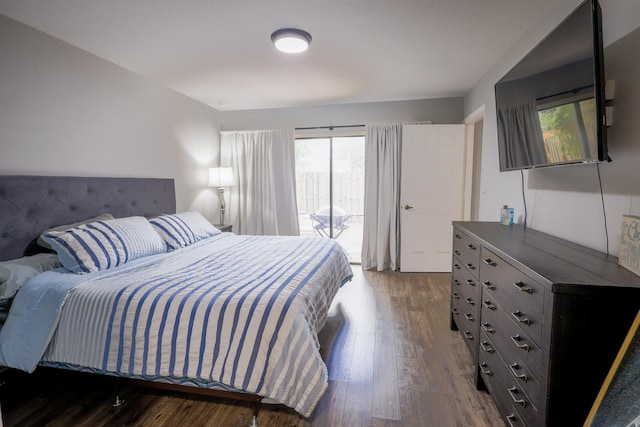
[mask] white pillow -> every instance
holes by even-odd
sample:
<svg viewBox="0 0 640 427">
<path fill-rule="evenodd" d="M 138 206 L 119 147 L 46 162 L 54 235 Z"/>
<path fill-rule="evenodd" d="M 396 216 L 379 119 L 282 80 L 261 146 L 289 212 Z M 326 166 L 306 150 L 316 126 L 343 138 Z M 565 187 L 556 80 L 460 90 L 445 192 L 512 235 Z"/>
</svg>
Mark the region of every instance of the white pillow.
<svg viewBox="0 0 640 427">
<path fill-rule="evenodd" d="M 221 233 L 221 231 L 215 227 L 199 213 L 194 211 L 190 211 L 181 213 L 164 215 L 154 218 L 149 221 L 154 228 L 166 243 L 167 247 L 169 251 L 190 245 L 196 242 L 214 235 Z"/>
<path fill-rule="evenodd" d="M 154 230 L 146 218 L 139 216 L 129 217 L 88 223 L 63 231 L 55 231 L 45 232 L 42 237 L 57 253 L 64 267 L 68 270 L 78 274 L 88 273 L 111 268 L 142 257 L 167 251 L 162 239 Z"/>
</svg>

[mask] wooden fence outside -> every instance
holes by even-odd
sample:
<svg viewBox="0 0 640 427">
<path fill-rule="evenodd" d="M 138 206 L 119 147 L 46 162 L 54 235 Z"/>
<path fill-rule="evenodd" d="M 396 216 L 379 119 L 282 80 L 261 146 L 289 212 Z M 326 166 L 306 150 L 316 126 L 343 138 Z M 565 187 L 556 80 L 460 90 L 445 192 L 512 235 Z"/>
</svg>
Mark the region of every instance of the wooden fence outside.
<svg viewBox="0 0 640 427">
<path fill-rule="evenodd" d="M 340 207 L 347 213 L 352 215 L 351 221 L 356 222 L 361 222 L 362 218 L 364 203 L 364 171 L 355 171 L 357 172 L 338 173 L 334 173 L 334 178 L 333 189 L 334 195 L 333 199 L 334 207 Z M 316 212 L 323 207 L 329 205 L 329 172 L 309 172 L 307 173 L 299 173 L 297 177 L 297 196 L 298 210 L 300 215 L 305 215 Z"/>
</svg>

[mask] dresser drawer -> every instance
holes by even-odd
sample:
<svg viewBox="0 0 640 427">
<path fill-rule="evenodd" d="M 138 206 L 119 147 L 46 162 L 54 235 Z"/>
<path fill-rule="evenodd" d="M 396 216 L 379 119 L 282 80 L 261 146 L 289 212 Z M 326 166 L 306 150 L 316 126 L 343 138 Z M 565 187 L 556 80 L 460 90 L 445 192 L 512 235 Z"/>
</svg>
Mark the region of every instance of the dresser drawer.
<svg viewBox="0 0 640 427">
<path fill-rule="evenodd" d="M 542 317 L 544 297 L 544 287 L 519 271 L 486 248 L 482 248 L 481 272 L 480 277 L 483 289 L 503 307 L 524 332 L 528 334 L 538 345 L 541 341 L 542 325 Z"/>
<path fill-rule="evenodd" d="M 479 311 L 476 306 L 468 304 L 464 299 L 452 293 L 451 306 L 452 318 L 459 330 L 473 356 L 474 360 L 477 356 L 477 344 L 479 317 Z"/>
<path fill-rule="evenodd" d="M 533 426 L 537 425 L 538 412 L 536 403 L 531 400 L 521 387 L 520 383 L 514 380 L 507 368 L 504 361 L 501 356 L 495 349 L 484 333 L 480 333 L 481 343 L 478 359 L 480 376 L 482 377 L 490 392 L 495 398 L 496 403 L 501 407 L 501 413 L 509 417 L 507 421 L 509 425 L 522 425 Z"/>
<path fill-rule="evenodd" d="M 534 406 L 539 407 L 542 401 L 542 388 L 539 383 L 537 378 L 525 367 L 521 365 L 516 361 L 509 360 L 508 356 L 500 352 L 500 359 L 504 364 L 509 375 L 509 381 L 523 391 L 527 396 L 529 400 Z M 480 346 L 479 357 L 482 362 L 483 353 L 497 349 L 497 347 L 493 344 L 492 339 L 494 339 L 494 333 L 490 327 L 488 328 L 486 323 L 481 325 L 480 335 Z"/>
<path fill-rule="evenodd" d="M 465 233 L 460 231 L 459 229 L 454 228 L 453 237 L 453 253 L 462 266 L 467 268 L 477 277 L 479 273 L 478 269 L 481 249 L 479 243 L 474 239 Z M 456 261 L 454 258 L 454 268 Z"/>
<path fill-rule="evenodd" d="M 527 371 L 539 382 L 540 376 L 540 372 L 542 352 L 533 340 L 517 326 L 510 315 L 506 313 L 502 307 L 484 291 L 482 297 L 481 323 L 484 328 L 490 328 L 496 332 L 492 336 L 492 341 L 503 358 L 511 364 L 516 363 L 523 369 Z"/>
<path fill-rule="evenodd" d="M 467 320 L 477 322 L 480 317 L 480 299 L 478 298 L 468 296 L 464 289 L 463 285 L 457 286 L 454 284 L 452 287 L 451 299 L 452 297 L 452 307 L 455 307 Z"/>
<path fill-rule="evenodd" d="M 467 297 L 474 299 L 478 305 L 480 304 L 481 292 L 481 287 L 478 279 L 466 268 L 461 266 L 461 261 L 456 257 L 454 257 L 454 265 L 452 273 L 452 281 L 453 287 L 459 289 L 459 291 Z M 460 267 L 456 268 L 456 263 Z"/>
</svg>

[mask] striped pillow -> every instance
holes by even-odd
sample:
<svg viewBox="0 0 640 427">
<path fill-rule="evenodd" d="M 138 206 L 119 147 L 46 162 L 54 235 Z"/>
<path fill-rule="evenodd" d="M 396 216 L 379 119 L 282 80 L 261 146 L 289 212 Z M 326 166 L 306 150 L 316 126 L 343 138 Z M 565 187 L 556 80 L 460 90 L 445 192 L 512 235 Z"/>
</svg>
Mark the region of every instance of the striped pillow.
<svg viewBox="0 0 640 427">
<path fill-rule="evenodd" d="M 190 245 L 198 241 L 220 233 L 222 233 L 199 213 L 194 211 L 159 216 L 150 220 L 150 223 L 165 242 L 169 251 Z"/>
<path fill-rule="evenodd" d="M 43 233 L 42 237 L 57 253 L 63 266 L 72 272 L 79 274 L 89 273 L 114 267 L 144 256 L 166 252 L 166 248 L 163 241 L 150 225 L 146 218 L 139 216 L 92 222 L 63 231 L 51 231 Z"/>
</svg>

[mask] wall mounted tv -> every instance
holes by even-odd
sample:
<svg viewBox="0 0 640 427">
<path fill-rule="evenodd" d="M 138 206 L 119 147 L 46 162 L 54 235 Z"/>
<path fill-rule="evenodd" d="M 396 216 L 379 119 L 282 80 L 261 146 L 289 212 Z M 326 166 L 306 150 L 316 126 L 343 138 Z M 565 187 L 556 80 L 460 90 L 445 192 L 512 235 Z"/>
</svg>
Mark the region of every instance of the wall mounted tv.
<svg viewBox="0 0 640 427">
<path fill-rule="evenodd" d="M 495 86 L 500 171 L 505 171 L 609 160 L 607 150 L 604 87 L 604 73 L 601 10 L 597 0 L 586 0 L 502 78 Z"/>
</svg>

